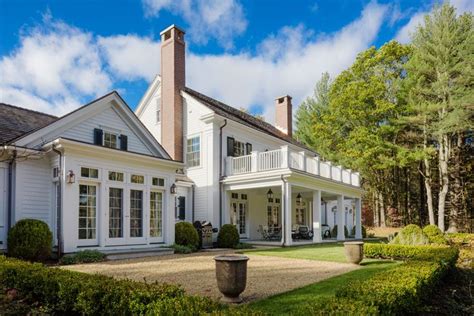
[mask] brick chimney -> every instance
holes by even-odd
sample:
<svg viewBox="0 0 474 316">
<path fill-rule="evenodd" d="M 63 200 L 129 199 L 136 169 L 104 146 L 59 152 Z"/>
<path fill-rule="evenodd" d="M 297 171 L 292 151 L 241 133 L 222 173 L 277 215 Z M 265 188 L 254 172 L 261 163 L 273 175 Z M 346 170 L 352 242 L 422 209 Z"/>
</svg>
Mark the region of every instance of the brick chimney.
<svg viewBox="0 0 474 316">
<path fill-rule="evenodd" d="M 160 33 L 161 37 L 161 116 L 161 142 L 166 151 L 170 154 L 171 158 L 175 160 L 184 161 L 183 156 L 183 101 L 180 92 L 185 86 L 185 49 L 184 34 L 186 33 L 175 25 L 172 25 Z"/>
<path fill-rule="evenodd" d="M 287 95 L 275 99 L 276 112 L 275 113 L 275 126 L 280 130 L 286 134 L 291 137 L 292 135 L 292 104 L 291 100 L 292 100 L 291 96 Z"/>
</svg>

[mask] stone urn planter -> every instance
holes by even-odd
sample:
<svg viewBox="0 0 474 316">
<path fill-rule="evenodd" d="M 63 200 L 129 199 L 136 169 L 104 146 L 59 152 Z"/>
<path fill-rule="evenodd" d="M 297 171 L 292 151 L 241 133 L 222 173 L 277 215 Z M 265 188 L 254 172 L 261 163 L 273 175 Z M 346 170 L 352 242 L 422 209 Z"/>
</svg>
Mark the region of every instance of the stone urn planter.
<svg viewBox="0 0 474 316">
<path fill-rule="evenodd" d="M 247 277 L 247 262 L 249 258 L 243 255 L 222 255 L 214 257 L 216 264 L 216 277 L 219 290 L 223 295 L 222 301 L 228 303 L 241 303 L 242 301 L 240 294 L 245 290 Z"/>
<path fill-rule="evenodd" d="M 351 263 L 355 264 L 359 264 L 362 261 L 363 257 L 363 245 L 364 243 L 360 241 L 355 241 L 351 242 L 344 242 L 344 247 L 346 259 Z"/>
</svg>

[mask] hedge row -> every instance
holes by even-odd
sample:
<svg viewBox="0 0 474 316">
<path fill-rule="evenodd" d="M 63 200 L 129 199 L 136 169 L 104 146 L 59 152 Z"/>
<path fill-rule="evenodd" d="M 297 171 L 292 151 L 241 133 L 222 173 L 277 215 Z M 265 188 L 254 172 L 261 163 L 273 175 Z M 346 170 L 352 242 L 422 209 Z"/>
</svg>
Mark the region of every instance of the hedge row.
<svg viewBox="0 0 474 316">
<path fill-rule="evenodd" d="M 416 260 L 440 262 L 441 261 L 449 265 L 453 266 L 456 262 L 459 251 L 455 248 L 444 246 L 424 246 L 426 245 L 417 246 L 389 244 L 372 244 L 364 244 L 364 253 L 365 257 L 370 258 L 395 259 L 398 260 Z"/>
<path fill-rule="evenodd" d="M 384 315 L 413 313 L 420 304 L 422 299 L 431 292 L 447 271 L 454 266 L 458 256 L 458 250 L 446 247 L 393 245 L 377 244 L 364 244 L 364 252 L 367 257 L 402 259 L 408 259 L 406 263 L 377 274 L 367 280 L 351 283 L 336 292 L 336 299 L 333 303 L 344 305 L 344 301 L 351 301 L 368 308 L 374 308 L 375 310 L 368 310 L 367 314 L 380 314 Z M 323 309 L 329 314 L 338 314 L 333 312 L 334 308 L 329 305 Z"/>
<path fill-rule="evenodd" d="M 224 310 L 226 314 L 235 312 L 208 298 L 186 295 L 182 289 L 174 285 L 156 284 L 149 284 L 127 280 L 116 280 L 110 277 L 98 275 L 92 275 L 55 268 L 49 268 L 37 263 L 33 264 L 14 259 L 10 259 L 0 256 L 0 285 L 4 288 L 17 290 L 20 297 L 32 302 L 38 302 L 48 311 L 52 313 L 74 313 L 86 315 L 133 315 L 137 314 L 166 315 L 194 315 L 206 313 L 219 313 Z"/>
</svg>

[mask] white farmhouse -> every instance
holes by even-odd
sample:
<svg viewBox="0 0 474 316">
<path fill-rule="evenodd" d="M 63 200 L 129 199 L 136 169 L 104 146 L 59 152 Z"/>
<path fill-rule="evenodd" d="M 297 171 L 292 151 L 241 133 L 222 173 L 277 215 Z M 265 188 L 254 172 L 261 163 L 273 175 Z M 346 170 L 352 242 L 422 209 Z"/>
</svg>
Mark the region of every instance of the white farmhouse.
<svg viewBox="0 0 474 316">
<path fill-rule="evenodd" d="M 176 187 L 177 171 L 183 168 L 183 164 L 171 159 L 169 155 L 150 133 L 116 92 L 112 92 L 62 117 L 57 117 L 5 104 L 0 105 L 0 250 L 6 248 L 7 230 L 19 220 L 25 218 L 39 219 L 47 223 L 53 233 L 56 248 L 61 254 L 87 249 L 95 249 L 110 253 L 126 252 L 136 248 L 146 251 L 158 251 L 163 244 L 172 244 L 174 240 L 174 196 L 171 191 Z"/>
<path fill-rule="evenodd" d="M 321 160 L 318 154 L 292 138 L 292 108 L 291 97 L 286 95 L 275 99 L 276 122 L 274 126 L 196 91 L 186 86 L 184 31 L 173 25 L 161 32 L 161 76 L 157 76 L 149 87 L 136 110 L 136 114 L 174 160 L 185 162 L 185 171 L 188 181 L 178 185 L 178 195 L 176 199 L 176 220 L 195 221 L 210 221 L 216 228 L 228 223 L 236 225 L 242 239 L 252 242 L 291 245 L 295 242 L 321 242 L 323 235 L 329 237 L 326 229 L 338 225 L 337 236 L 331 236 L 340 240 L 345 240 L 343 227 L 347 226 L 350 233 L 355 226 L 355 238 L 361 238 L 361 199 L 362 191 L 358 173 Z"/>
</svg>

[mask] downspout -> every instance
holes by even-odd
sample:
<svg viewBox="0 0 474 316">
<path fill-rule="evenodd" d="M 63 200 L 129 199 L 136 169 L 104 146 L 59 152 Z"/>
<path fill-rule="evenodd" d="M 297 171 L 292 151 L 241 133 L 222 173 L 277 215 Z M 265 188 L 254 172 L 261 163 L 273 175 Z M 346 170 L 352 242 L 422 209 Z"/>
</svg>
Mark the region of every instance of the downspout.
<svg viewBox="0 0 474 316">
<path fill-rule="evenodd" d="M 285 190 L 282 190 L 282 197 L 281 201 L 283 202 L 282 205 L 282 219 L 283 225 L 282 234 L 282 238 L 281 245 L 284 246 L 285 246 L 286 234 L 286 227 L 287 223 L 286 222 L 286 218 L 285 214 L 287 210 L 286 210 L 285 206 L 286 206 L 285 198 L 286 198 L 285 194 Z M 281 179 L 284 184 L 288 183 L 287 182 L 283 175 L 281 175 Z"/>
<path fill-rule="evenodd" d="M 221 127 L 220 125 L 219 142 L 219 187 L 220 185 L 219 193 L 219 228 L 222 227 L 223 222 L 222 215 L 223 212 L 222 207 L 222 194 L 223 188 L 222 181 L 221 183 L 223 177 L 222 166 L 222 152 L 223 146 L 222 142 L 223 138 L 223 129 L 227 124 L 227 119 L 224 119 L 224 123 Z"/>
<path fill-rule="evenodd" d="M 191 187 L 192 193 L 192 221 L 190 222 L 194 223 L 195 217 L 195 187 L 194 183 Z"/>
<path fill-rule="evenodd" d="M 8 214 L 7 223 L 8 227 L 7 231 L 9 231 L 13 225 L 13 166 L 15 162 L 17 156 L 17 152 L 18 151 L 14 150 L 13 155 L 10 161 L 9 160 L 8 177 L 8 198 L 7 196 L 8 202 L 7 201 Z"/>
<path fill-rule="evenodd" d="M 53 144 L 52 146 L 52 150 L 59 155 L 59 171 L 58 184 L 60 189 L 57 194 L 59 194 L 59 198 L 57 195 L 56 199 L 60 198 L 59 199 L 61 202 L 59 207 L 57 207 L 57 226 L 56 231 L 58 243 L 57 251 L 57 255 L 58 259 L 61 257 L 62 249 L 62 237 L 61 233 L 62 213 L 61 215 L 62 209 L 62 186 L 63 164 L 63 156 L 62 152 L 56 149 Z M 57 201 L 55 201 L 57 206 Z"/>
</svg>

